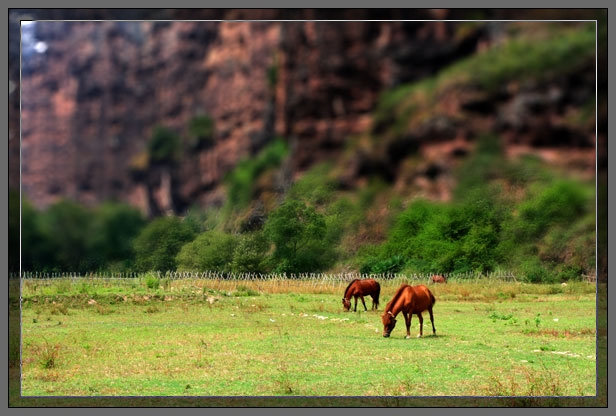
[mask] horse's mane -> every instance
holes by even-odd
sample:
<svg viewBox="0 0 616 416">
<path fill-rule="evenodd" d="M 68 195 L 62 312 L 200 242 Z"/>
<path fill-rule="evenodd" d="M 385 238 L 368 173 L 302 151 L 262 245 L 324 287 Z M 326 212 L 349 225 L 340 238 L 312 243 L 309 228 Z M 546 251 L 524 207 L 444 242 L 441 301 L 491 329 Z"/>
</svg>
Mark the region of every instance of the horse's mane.
<svg viewBox="0 0 616 416">
<path fill-rule="evenodd" d="M 403 283 L 396 292 L 392 298 L 387 304 L 385 308 L 385 311 L 391 311 L 391 308 L 400 297 L 405 287 L 410 287 L 410 285 Z"/>
<path fill-rule="evenodd" d="M 344 293 L 345 298 L 348 291 L 352 284 L 353 284 L 360 279 L 355 279 L 351 281 L 346 288 L 344 292 Z"/>
</svg>

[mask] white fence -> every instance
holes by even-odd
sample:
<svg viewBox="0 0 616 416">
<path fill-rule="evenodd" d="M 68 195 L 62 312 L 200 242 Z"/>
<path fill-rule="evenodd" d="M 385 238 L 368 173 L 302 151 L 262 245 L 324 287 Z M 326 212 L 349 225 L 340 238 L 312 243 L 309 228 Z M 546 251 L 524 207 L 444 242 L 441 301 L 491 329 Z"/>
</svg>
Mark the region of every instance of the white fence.
<svg viewBox="0 0 616 416">
<path fill-rule="evenodd" d="M 239 285 L 243 282 L 276 282 L 280 283 L 298 281 L 306 282 L 314 287 L 335 287 L 345 285 L 354 279 L 362 279 L 373 278 L 383 285 L 387 286 L 398 285 L 403 282 L 418 283 L 428 283 L 433 273 L 393 274 L 328 273 L 228 273 L 213 271 L 196 272 L 176 271 L 154 271 L 145 273 L 126 272 L 122 273 L 105 272 L 87 273 L 60 273 L 22 272 L 21 276 L 10 275 L 14 278 L 18 277 L 23 281 L 35 281 L 39 284 L 51 284 L 58 279 L 69 280 L 74 283 L 112 283 L 118 285 L 132 285 L 136 282 L 154 278 L 171 281 L 178 280 L 204 280 L 234 283 Z M 518 281 L 514 273 L 503 271 L 497 271 L 488 274 L 474 273 L 441 274 L 450 282 L 490 280 L 499 281 Z"/>
</svg>

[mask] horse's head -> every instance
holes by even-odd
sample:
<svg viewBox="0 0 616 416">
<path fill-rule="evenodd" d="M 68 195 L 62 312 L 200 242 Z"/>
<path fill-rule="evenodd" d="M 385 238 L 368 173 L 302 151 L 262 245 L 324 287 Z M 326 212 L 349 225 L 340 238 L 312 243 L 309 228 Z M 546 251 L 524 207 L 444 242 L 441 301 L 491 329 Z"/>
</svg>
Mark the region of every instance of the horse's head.
<svg viewBox="0 0 616 416">
<path fill-rule="evenodd" d="M 391 332 L 394 328 L 397 322 L 392 312 L 388 311 L 382 315 L 382 320 L 384 327 L 383 333 L 383 337 L 389 337 Z"/>
<path fill-rule="evenodd" d="M 344 310 L 345 311 L 349 311 L 351 307 L 351 303 L 350 299 L 343 298 L 342 301 L 343 306 Z"/>
</svg>

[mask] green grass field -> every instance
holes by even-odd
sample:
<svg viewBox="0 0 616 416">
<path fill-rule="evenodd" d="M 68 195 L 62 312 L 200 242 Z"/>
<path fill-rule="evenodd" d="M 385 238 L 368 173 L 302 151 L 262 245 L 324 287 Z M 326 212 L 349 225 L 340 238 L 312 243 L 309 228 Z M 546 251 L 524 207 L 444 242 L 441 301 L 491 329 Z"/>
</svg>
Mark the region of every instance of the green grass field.
<svg viewBox="0 0 616 416">
<path fill-rule="evenodd" d="M 406 339 L 402 315 L 390 338 L 383 338 L 380 314 L 398 285 L 383 286 L 379 311 L 364 312 L 360 302 L 357 313 L 343 312 L 341 301 L 343 287 L 322 288 L 299 282 L 284 286 L 248 283 L 227 289 L 218 282 L 174 282 L 163 288 L 67 286 L 60 288 L 22 287 L 22 344 L 21 395 L 26 396 L 393 396 L 593 396 L 597 393 L 595 285 L 579 282 L 564 286 L 493 282 L 455 282 L 431 287 L 437 299 L 434 312 L 437 335 L 432 337 L 428 313 L 424 313 L 424 338 L 418 338 L 418 318 L 413 316 L 411 339 Z"/>
</svg>

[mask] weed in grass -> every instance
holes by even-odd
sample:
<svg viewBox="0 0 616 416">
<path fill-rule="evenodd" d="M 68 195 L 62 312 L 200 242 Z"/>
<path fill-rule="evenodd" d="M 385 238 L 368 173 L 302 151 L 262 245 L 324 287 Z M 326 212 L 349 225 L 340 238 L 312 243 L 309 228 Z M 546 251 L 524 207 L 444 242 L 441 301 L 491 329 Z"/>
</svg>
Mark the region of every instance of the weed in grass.
<svg viewBox="0 0 616 416">
<path fill-rule="evenodd" d="M 202 339 L 201 339 L 199 343 L 198 350 L 198 355 L 197 360 L 195 366 L 198 368 L 211 368 L 213 364 L 212 360 L 210 359 L 204 359 L 203 356 L 203 352 L 207 350 L 209 346 L 209 344 Z"/>
<path fill-rule="evenodd" d="M 56 283 L 55 287 L 58 294 L 63 294 L 70 293 L 72 290 L 72 283 L 70 279 L 61 279 Z"/>
<path fill-rule="evenodd" d="M 113 313 L 113 309 L 110 308 L 106 306 L 98 304 L 96 304 L 96 310 L 98 314 L 103 315 L 107 315 Z"/>
<path fill-rule="evenodd" d="M 458 299 L 460 300 L 464 300 L 469 298 L 470 294 L 471 294 L 469 290 L 465 288 L 461 288 L 458 293 Z"/>
<path fill-rule="evenodd" d="M 146 308 L 145 313 L 151 314 L 155 313 L 159 313 L 160 311 L 160 309 L 155 305 L 151 305 Z"/>
<path fill-rule="evenodd" d="M 42 369 L 52 369 L 57 368 L 58 364 L 58 359 L 60 355 L 60 350 L 61 346 L 58 344 L 51 344 L 46 340 L 42 345 L 32 346 L 31 351 L 34 358 Z"/>
<path fill-rule="evenodd" d="M 583 328 L 577 331 L 565 329 L 564 331 L 560 331 L 556 329 L 540 329 L 532 332 L 533 335 L 544 335 L 551 336 L 555 338 L 563 338 L 568 339 L 576 337 L 591 336 L 595 336 L 596 332 L 595 328 Z"/>
<path fill-rule="evenodd" d="M 160 279 L 157 277 L 153 275 L 147 275 L 145 279 L 146 285 L 149 289 L 155 289 L 159 288 L 160 284 Z"/>
<path fill-rule="evenodd" d="M 60 303 L 52 302 L 52 305 L 49 310 L 49 313 L 53 315 L 59 315 L 57 314 L 67 315 L 68 313 L 68 309 L 64 304 Z"/>
<path fill-rule="evenodd" d="M 57 382 L 63 379 L 60 372 L 56 370 L 49 370 L 38 374 L 37 379 L 42 381 L 45 382 Z M 48 389 L 48 393 L 52 393 L 55 391 L 51 387 L 49 391 Z"/>
<path fill-rule="evenodd" d="M 543 345 L 538 348 L 542 351 L 555 351 L 556 349 L 555 347 L 547 345 Z"/>
<path fill-rule="evenodd" d="M 516 317 L 512 314 L 502 314 L 498 312 L 495 311 L 490 314 L 489 318 L 491 318 L 492 322 L 496 322 L 498 320 L 504 320 L 506 325 L 516 325 L 518 322 L 518 318 Z"/>
<path fill-rule="evenodd" d="M 297 394 L 297 389 L 293 381 L 292 377 L 289 373 L 286 366 L 282 365 L 278 367 L 278 375 L 276 379 L 276 383 L 279 387 L 283 395 L 288 395 Z"/>
<path fill-rule="evenodd" d="M 489 377 L 491 384 L 485 388 L 485 393 L 489 396 L 558 396 L 562 395 L 565 390 L 566 380 L 560 379 L 556 373 L 552 371 L 544 364 L 542 364 L 542 371 L 534 370 L 524 367 L 520 367 L 503 379 L 496 376 Z"/>
<path fill-rule="evenodd" d="M 261 294 L 260 293 L 254 290 L 242 285 L 239 285 L 236 290 L 234 294 L 234 296 L 243 297 L 255 296 L 259 296 Z"/>
</svg>

